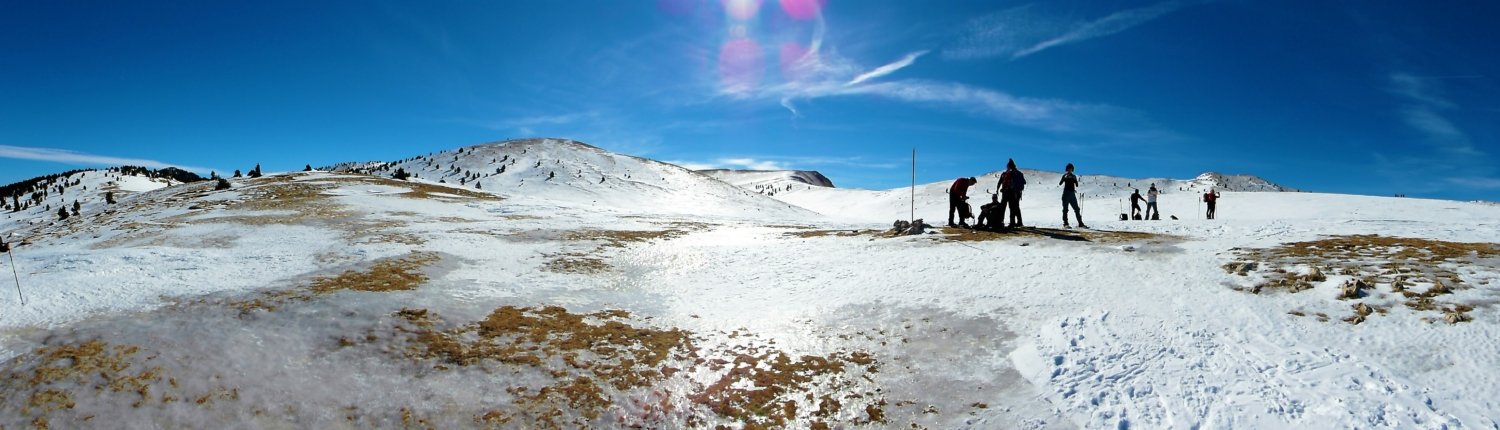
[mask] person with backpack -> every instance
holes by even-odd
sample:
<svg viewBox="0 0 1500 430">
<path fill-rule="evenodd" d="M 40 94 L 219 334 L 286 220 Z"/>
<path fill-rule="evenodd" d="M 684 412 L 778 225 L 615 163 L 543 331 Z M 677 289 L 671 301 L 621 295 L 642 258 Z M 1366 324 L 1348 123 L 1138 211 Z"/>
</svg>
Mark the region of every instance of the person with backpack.
<svg viewBox="0 0 1500 430">
<path fill-rule="evenodd" d="M 1076 194 L 1076 188 L 1079 183 L 1078 177 L 1074 175 L 1074 165 L 1070 163 L 1066 165 L 1064 174 L 1058 183 L 1064 187 L 1062 198 L 1063 226 L 1066 228 L 1071 228 L 1068 221 L 1068 213 L 1069 207 L 1071 204 L 1079 228 L 1088 228 L 1083 222 L 1081 218 L 1081 211 Z"/>
<path fill-rule="evenodd" d="M 1140 195 L 1139 189 L 1135 189 L 1129 198 L 1131 203 L 1131 219 L 1138 220 L 1142 219 L 1141 216 L 1141 209 L 1140 202 L 1146 199 Z"/>
<path fill-rule="evenodd" d="M 1024 226 L 1019 205 L 1026 182 L 1023 173 L 1017 169 L 1013 159 L 1008 159 L 1007 168 L 1001 175 L 998 186 L 1002 196 L 1002 204 L 1007 206 L 1011 212 L 1008 227 L 1012 228 Z"/>
<path fill-rule="evenodd" d="M 1211 220 L 1215 218 L 1216 200 L 1221 196 L 1213 187 L 1209 192 L 1204 194 L 1203 200 L 1206 204 L 1207 210 L 1206 215 L 1207 219 Z"/>
<path fill-rule="evenodd" d="M 1159 220 L 1159 211 L 1157 203 L 1157 200 L 1160 193 L 1153 182 L 1150 187 L 1147 194 L 1147 198 L 1146 219 L 1151 220 Z"/>
<path fill-rule="evenodd" d="M 972 217 L 970 206 L 966 202 L 968 189 L 973 185 L 977 184 L 977 179 L 973 177 L 960 177 L 948 188 L 949 202 L 948 227 L 958 227 L 969 228 L 965 220 Z M 960 215 L 959 224 L 954 223 L 953 218 L 955 211 Z"/>
</svg>

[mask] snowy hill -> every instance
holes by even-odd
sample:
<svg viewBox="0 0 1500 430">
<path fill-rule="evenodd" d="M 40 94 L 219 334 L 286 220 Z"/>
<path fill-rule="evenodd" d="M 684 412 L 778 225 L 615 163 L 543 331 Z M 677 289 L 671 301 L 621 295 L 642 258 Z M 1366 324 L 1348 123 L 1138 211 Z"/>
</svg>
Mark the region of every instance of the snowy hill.
<svg viewBox="0 0 1500 430">
<path fill-rule="evenodd" d="M 830 188 L 834 188 L 832 181 L 818 171 L 785 170 L 746 170 L 712 169 L 697 171 L 736 186 L 769 195 L 788 190 L 794 187 L 805 187 L 812 186 Z"/>
<path fill-rule="evenodd" d="M 513 200 L 576 210 L 601 210 L 619 213 L 733 217 L 772 216 L 801 219 L 813 216 L 810 212 L 722 182 L 705 175 L 678 166 L 647 159 L 613 153 L 576 141 L 561 139 L 525 139 L 479 145 L 444 151 L 393 162 L 346 163 L 330 167 L 331 171 L 368 173 L 390 177 L 399 169 L 410 174 L 413 180 L 450 184 L 497 194 Z"/>
<path fill-rule="evenodd" d="M 92 216 L 109 209 L 112 204 L 107 201 L 110 196 L 117 203 L 132 200 L 136 194 L 183 183 L 178 178 L 193 178 L 197 176 L 175 169 L 159 171 L 132 167 L 118 167 L 105 170 L 80 170 L 40 177 L 0 187 L 0 196 L 5 200 L 0 209 L 0 230 L 24 237 L 33 229 L 52 224 L 59 220 L 58 209 L 64 209 L 72 216 L 75 203 L 78 207 L 77 214 L 85 216 Z"/>
</svg>

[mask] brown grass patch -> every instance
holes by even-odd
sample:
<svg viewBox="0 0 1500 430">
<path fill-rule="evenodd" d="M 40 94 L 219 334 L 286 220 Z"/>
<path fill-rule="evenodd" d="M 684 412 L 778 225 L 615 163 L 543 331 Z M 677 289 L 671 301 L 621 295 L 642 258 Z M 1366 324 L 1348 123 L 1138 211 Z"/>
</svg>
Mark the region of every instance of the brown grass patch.
<svg viewBox="0 0 1500 430">
<path fill-rule="evenodd" d="M 787 232 L 782 234 L 789 237 L 806 238 L 835 237 L 857 237 L 861 236 L 870 237 L 895 237 L 882 230 L 877 230 L 872 229 L 868 230 L 810 230 Z"/>
<path fill-rule="evenodd" d="M 1460 268 L 1486 267 L 1497 270 L 1495 258 L 1500 257 L 1500 245 L 1489 243 L 1469 243 L 1372 235 L 1332 236 L 1311 241 L 1289 243 L 1266 249 L 1234 249 L 1236 260 L 1223 266 L 1226 272 L 1247 277 L 1253 272 L 1263 275 L 1265 280 L 1245 290 L 1257 294 L 1269 289 L 1294 293 L 1311 289 L 1328 279 L 1329 274 L 1351 277 L 1340 287 L 1339 299 L 1356 300 L 1373 295 L 1396 295 L 1404 299 L 1408 308 L 1420 312 L 1438 312 L 1450 323 L 1466 321 L 1471 307 L 1438 300 L 1457 291 L 1473 288 L 1456 272 Z M 1370 307 L 1363 303 L 1353 303 L 1356 313 L 1344 321 L 1357 324 L 1373 313 L 1384 314 L 1383 309 Z M 1297 266 L 1304 270 L 1287 270 Z"/>
<path fill-rule="evenodd" d="M 187 396 L 162 367 L 149 364 L 157 357 L 153 354 L 143 354 L 140 347 L 132 345 L 117 345 L 96 339 L 86 341 L 39 348 L 14 360 L 7 369 L 0 371 L 1 392 L 27 399 L 18 413 L 32 418 L 34 422 L 57 424 L 58 412 L 72 410 L 81 396 L 94 396 L 100 401 L 128 401 L 131 407 L 139 408 L 149 403 L 174 403 Z M 119 393 L 128 395 L 124 397 L 101 396 L 107 393 Z M 91 418 L 85 417 L 70 425 L 79 426 Z"/>
<path fill-rule="evenodd" d="M 543 267 L 545 270 L 557 273 L 582 274 L 600 274 L 608 271 L 613 267 L 601 258 L 589 256 L 581 253 L 568 253 L 561 254 L 548 261 Z"/>
<path fill-rule="evenodd" d="M 428 252 L 414 252 L 403 257 L 380 260 L 364 271 L 347 271 L 337 276 L 318 278 L 312 282 L 311 290 L 319 295 L 345 290 L 369 292 L 382 292 L 412 290 L 428 280 L 427 276 L 419 271 L 424 267 L 438 260 L 437 254 Z"/>
<path fill-rule="evenodd" d="M 953 228 L 939 228 L 942 234 L 938 239 L 951 241 L 968 242 L 1015 239 L 1016 238 L 1047 238 L 1068 241 L 1103 243 L 1112 243 L 1146 241 L 1156 243 L 1179 242 L 1183 238 L 1175 236 L 1140 232 L 1089 230 L 1066 230 L 1030 227 L 1012 229 L 988 230 Z"/>
<path fill-rule="evenodd" d="M 570 231 L 563 234 L 563 239 L 573 241 L 603 241 L 603 246 L 612 247 L 624 247 L 629 244 L 654 240 L 668 240 L 686 235 L 687 231 L 682 229 L 654 230 L 607 230 L 585 229 L 583 230 Z"/>
<path fill-rule="evenodd" d="M 406 356 L 431 363 L 439 371 L 455 367 L 477 367 L 496 374 L 512 374 L 523 368 L 546 373 L 552 382 L 542 386 L 512 386 L 506 390 L 517 398 L 513 404 L 495 405 L 473 419 L 480 425 L 552 428 L 580 428 L 604 422 L 623 427 L 706 427 L 709 421 L 733 423 L 744 428 L 783 427 L 820 420 L 843 425 L 884 422 L 884 402 L 870 381 L 880 365 L 874 356 L 860 352 L 795 357 L 774 349 L 770 344 L 741 343 L 705 351 L 699 348 L 693 334 L 681 329 L 644 327 L 632 324 L 629 312 L 614 310 L 577 315 L 555 305 L 541 308 L 504 306 L 479 321 L 445 329 L 441 318 L 426 309 L 404 309 L 395 315 L 407 323 L 399 328 L 409 340 Z M 632 404 L 644 409 L 633 414 L 621 414 L 620 404 Z M 745 340 L 750 336 L 737 332 L 729 337 Z"/>
</svg>

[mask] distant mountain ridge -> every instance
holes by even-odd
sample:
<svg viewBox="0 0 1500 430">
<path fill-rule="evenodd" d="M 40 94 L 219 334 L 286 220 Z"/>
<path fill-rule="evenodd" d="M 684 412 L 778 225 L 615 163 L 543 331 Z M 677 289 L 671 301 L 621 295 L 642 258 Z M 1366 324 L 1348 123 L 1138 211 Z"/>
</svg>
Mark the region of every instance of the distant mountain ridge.
<svg viewBox="0 0 1500 430">
<path fill-rule="evenodd" d="M 588 144 L 568 139 L 534 138 L 489 143 L 436 152 L 391 162 L 370 161 L 341 163 L 328 167 L 328 171 L 362 173 L 391 177 L 399 170 L 410 175 L 411 180 L 445 183 L 481 190 L 528 203 L 629 213 L 644 212 L 659 214 L 739 216 L 751 213 L 778 213 L 791 217 L 810 216 L 810 211 L 719 181 L 708 175 L 670 164 L 644 158 L 614 153 Z"/>
</svg>

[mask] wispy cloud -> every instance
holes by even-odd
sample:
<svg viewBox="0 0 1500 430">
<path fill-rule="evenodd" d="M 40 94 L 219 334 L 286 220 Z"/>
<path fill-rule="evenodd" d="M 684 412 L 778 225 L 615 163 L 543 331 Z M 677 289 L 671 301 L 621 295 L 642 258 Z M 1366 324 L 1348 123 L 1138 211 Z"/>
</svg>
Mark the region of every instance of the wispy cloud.
<svg viewBox="0 0 1500 430">
<path fill-rule="evenodd" d="M 736 169 L 739 170 L 790 170 L 790 168 L 784 165 L 774 161 L 751 158 L 719 158 L 714 160 L 705 162 L 691 161 L 666 161 L 670 163 L 692 170 Z"/>
<path fill-rule="evenodd" d="M 511 132 L 526 136 L 534 136 L 539 132 L 546 133 L 557 127 L 575 124 L 600 117 L 600 112 L 588 111 L 583 112 L 549 115 L 539 115 L 508 118 L 489 119 L 458 118 L 445 121 L 499 131 Z"/>
<path fill-rule="evenodd" d="M 888 75 L 911 65 L 920 57 L 928 53 L 926 49 L 908 54 L 902 58 L 894 62 L 884 65 L 859 75 L 850 80 L 846 85 L 856 85 L 863 82 Z"/>
<path fill-rule="evenodd" d="M 1471 138 L 1447 116 L 1446 112 L 1459 108 L 1443 94 L 1440 78 L 1426 78 L 1406 73 L 1395 73 L 1390 76 L 1387 91 L 1395 95 L 1401 100 L 1402 104 L 1397 113 L 1409 127 L 1423 136 L 1423 142 L 1453 156 L 1468 157 L 1485 155 L 1475 148 Z"/>
<path fill-rule="evenodd" d="M 1015 60 L 1056 47 L 1120 33 L 1176 11 L 1188 4 L 1181 1 L 1169 1 L 1150 6 L 1113 12 L 1101 18 L 1084 21 L 1070 21 L 1057 14 L 1047 13 L 1037 4 L 1024 5 L 971 20 L 965 26 L 962 34 L 956 44 L 942 51 L 943 57 L 950 59 L 980 59 L 1005 56 Z"/>
<path fill-rule="evenodd" d="M 706 161 L 666 161 L 692 170 L 729 169 L 752 170 L 809 170 L 821 167 L 834 166 L 885 169 L 901 166 L 901 163 L 871 161 L 861 157 L 823 157 L 752 156 L 748 157 L 730 157 L 718 158 Z"/>
<path fill-rule="evenodd" d="M 209 172 L 210 168 L 192 166 L 147 159 L 108 156 L 91 154 L 61 149 L 0 145 L 0 158 L 7 158 L 53 162 L 69 164 L 104 166 L 119 166 L 124 165 L 141 166 L 156 169 L 171 167 L 197 172 Z"/>
<path fill-rule="evenodd" d="M 1489 154 L 1479 149 L 1467 131 L 1451 115 L 1464 109 L 1446 96 L 1443 81 L 1451 79 L 1471 79 L 1471 76 L 1422 76 L 1409 73 L 1392 73 L 1384 90 L 1395 97 L 1398 103 L 1394 111 L 1404 126 L 1413 132 L 1422 148 L 1415 153 L 1390 155 L 1375 153 L 1377 171 L 1406 188 L 1403 192 L 1442 192 L 1457 187 L 1473 190 L 1489 190 L 1500 189 L 1500 178 L 1495 177 L 1496 169 Z"/>
</svg>

